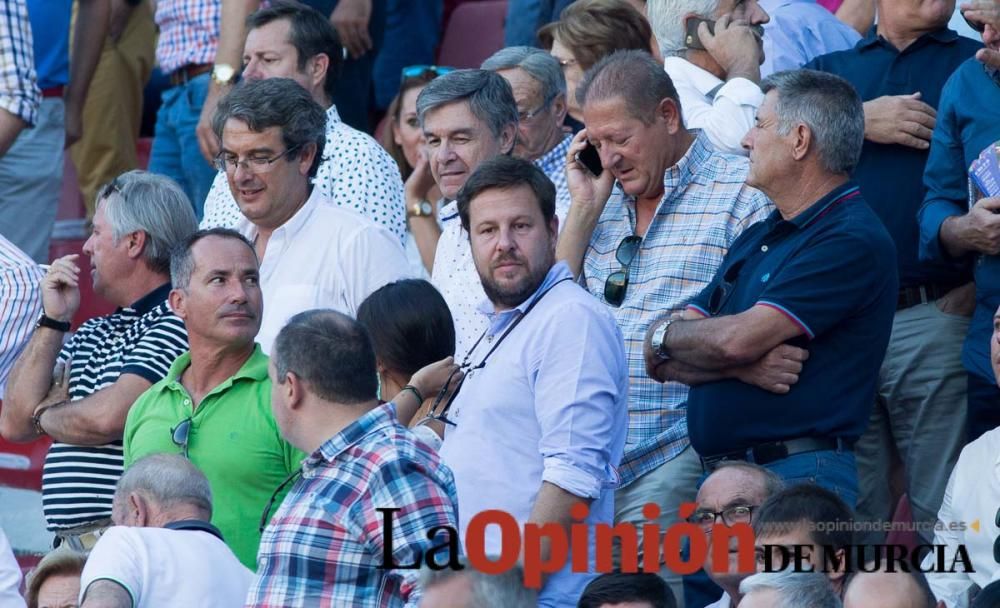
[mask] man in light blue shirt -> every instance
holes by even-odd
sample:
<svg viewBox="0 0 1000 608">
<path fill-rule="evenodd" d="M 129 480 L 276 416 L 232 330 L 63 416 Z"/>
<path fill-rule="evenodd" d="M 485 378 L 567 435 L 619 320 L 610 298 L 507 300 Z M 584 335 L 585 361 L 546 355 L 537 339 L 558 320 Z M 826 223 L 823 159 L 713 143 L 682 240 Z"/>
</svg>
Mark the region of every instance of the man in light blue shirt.
<svg viewBox="0 0 1000 608">
<path fill-rule="evenodd" d="M 623 454 L 627 423 L 628 374 L 622 336 L 606 307 L 577 284 L 565 263 L 554 263 L 558 221 L 555 216 L 555 189 L 541 170 L 526 160 L 500 156 L 481 164 L 458 194 L 458 210 L 467 231 L 475 264 L 488 299 L 481 308 L 490 324 L 462 364 L 466 374 L 447 416 L 448 423 L 440 456 L 454 474 L 458 495 L 460 526 L 464 544 L 472 517 L 486 510 L 498 509 L 512 516 L 522 531 L 527 523 L 559 528 L 569 537 L 569 527 L 582 519 L 588 526 L 589 572 L 572 572 L 568 556 L 560 570 L 543 579 L 538 606 L 573 608 L 587 583 L 594 577 L 594 524 L 612 524 L 616 468 Z M 521 551 L 495 525 L 473 533 L 484 535 L 485 553 L 492 555 Z M 526 555 L 525 564 L 547 562 L 549 549 L 544 541 L 538 555 Z M 574 508 L 579 502 L 587 506 L 585 518 Z"/>
<path fill-rule="evenodd" d="M 861 38 L 857 32 L 813 0 L 760 0 L 760 4 L 770 16 L 770 21 L 764 24 L 764 60 L 761 66 L 762 78 L 779 71 L 799 69 L 816 57 L 833 52 L 852 48 Z"/>
</svg>

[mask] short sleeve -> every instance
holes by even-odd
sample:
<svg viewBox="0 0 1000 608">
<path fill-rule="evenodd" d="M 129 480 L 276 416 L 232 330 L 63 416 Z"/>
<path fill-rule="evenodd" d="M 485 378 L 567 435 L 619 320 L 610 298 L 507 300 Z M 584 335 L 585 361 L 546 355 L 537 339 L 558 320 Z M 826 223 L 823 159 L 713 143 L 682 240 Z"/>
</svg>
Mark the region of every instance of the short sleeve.
<svg viewBox="0 0 1000 608">
<path fill-rule="evenodd" d="M 141 605 L 142 587 L 141 555 L 136 546 L 137 535 L 136 531 L 123 526 L 113 526 L 105 531 L 88 556 L 80 581 L 80 599 L 81 605 L 89 586 L 96 581 L 109 580 L 119 584 L 129 592 L 135 606 Z"/>
<path fill-rule="evenodd" d="M 891 289 L 894 294 L 897 289 L 895 250 L 889 245 L 880 249 L 871 245 L 871 232 L 855 233 L 836 232 L 818 235 L 790 258 L 789 262 L 778 270 L 775 276 L 770 277 L 756 304 L 777 309 L 791 319 L 811 339 L 826 332 L 845 319 L 856 314 L 878 300 L 884 290 Z"/>
<path fill-rule="evenodd" d="M 139 376 L 154 384 L 164 378 L 174 360 L 188 349 L 187 334 L 182 320 L 171 312 L 168 312 L 152 322 L 141 334 L 123 359 L 121 374 L 131 373 Z"/>
</svg>

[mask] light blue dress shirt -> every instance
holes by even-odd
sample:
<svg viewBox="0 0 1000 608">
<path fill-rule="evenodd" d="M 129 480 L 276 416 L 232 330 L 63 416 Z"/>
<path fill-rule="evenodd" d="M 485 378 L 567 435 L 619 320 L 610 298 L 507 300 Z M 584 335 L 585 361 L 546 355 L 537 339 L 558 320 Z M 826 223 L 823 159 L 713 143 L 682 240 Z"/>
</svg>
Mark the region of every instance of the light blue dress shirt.
<svg viewBox="0 0 1000 608">
<path fill-rule="evenodd" d="M 483 312 L 491 319 L 487 333 L 470 355 L 471 368 L 448 416 L 457 426 L 448 426 L 440 453 L 443 461 L 454 472 L 463 542 L 470 519 L 482 510 L 499 509 L 511 514 L 522 529 L 529 518 L 543 480 L 577 496 L 592 499 L 587 524 L 613 523 L 614 493 L 618 477 L 616 469 L 622 457 L 627 427 L 628 372 L 622 336 L 606 307 L 574 282 L 564 261 L 554 265 L 535 294 L 515 309 L 495 314 L 492 304 L 484 303 Z M 596 575 L 570 572 L 568 565 L 548 579 L 540 594 L 539 606 L 574 608 L 584 587 Z M 481 369 L 478 365 L 511 324 L 549 287 L 553 287 L 503 339 Z M 497 526 L 487 527 L 485 543 L 487 554 L 499 554 L 502 540 Z M 590 530 L 588 551 L 593 571 L 595 534 Z"/>
<path fill-rule="evenodd" d="M 833 52 L 852 48 L 861 38 L 858 32 L 842 22 L 826 9 L 812 0 L 760 0 L 760 6 L 770 15 L 770 21 L 764 25 L 765 34 L 763 39 L 765 58 L 760 70 L 762 78 L 779 71 L 799 69 L 815 57 Z"/>
</svg>

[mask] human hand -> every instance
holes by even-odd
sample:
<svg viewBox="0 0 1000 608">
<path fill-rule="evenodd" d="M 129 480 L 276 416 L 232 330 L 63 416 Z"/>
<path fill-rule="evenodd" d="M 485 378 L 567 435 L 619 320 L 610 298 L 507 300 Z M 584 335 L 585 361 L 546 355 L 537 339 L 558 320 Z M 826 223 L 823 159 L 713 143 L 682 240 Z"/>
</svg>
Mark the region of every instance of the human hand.
<svg viewBox="0 0 1000 608">
<path fill-rule="evenodd" d="M 749 24 L 737 21 L 733 22 L 730 15 L 723 15 L 715 24 L 714 33 L 709 31 L 708 23 L 700 23 L 698 30 L 699 37 L 708 54 L 716 61 L 726 74 L 726 80 L 741 76 L 757 84 L 760 80 L 760 67 L 763 57 L 763 50 L 760 37 Z"/>
<path fill-rule="evenodd" d="M 410 379 L 409 384 L 416 388 L 425 399 L 433 399 L 450 379 L 450 388 L 454 388 L 461 380 L 464 374 L 454 362 L 454 357 L 448 357 L 440 361 L 427 365 L 416 372 Z"/>
<path fill-rule="evenodd" d="M 196 136 L 201 153 L 209 164 L 213 164 L 220 151 L 220 143 L 212 126 L 212 120 L 219 101 L 228 91 L 232 87 L 225 87 L 226 91 L 217 83 L 211 82 L 196 128 Z"/>
<path fill-rule="evenodd" d="M 785 344 L 780 344 L 754 363 L 740 369 L 736 376 L 739 380 L 776 394 L 784 394 L 789 392 L 792 385 L 797 384 L 804 363 L 809 357 L 808 351 L 804 349 Z"/>
<path fill-rule="evenodd" d="M 425 148 L 421 147 L 415 166 L 412 172 L 404 184 L 404 195 L 408 206 L 412 204 L 428 198 L 428 194 L 435 185 L 435 181 L 432 173 L 430 169 L 430 163 L 427 157 L 427 153 Z"/>
<path fill-rule="evenodd" d="M 901 145 L 924 150 L 929 148 L 933 130 L 936 122 L 936 110 L 920 100 L 921 94 L 918 92 L 908 95 L 883 96 L 864 103 L 865 138 L 876 143 Z"/>
<path fill-rule="evenodd" d="M 56 259 L 41 282 L 43 311 L 47 316 L 58 321 L 70 321 L 78 310 L 80 305 L 79 277 L 80 269 L 76 262 L 79 257 L 76 253 Z"/>
<path fill-rule="evenodd" d="M 576 160 L 576 155 L 583 151 L 588 145 L 587 130 L 583 128 L 573 139 L 567 152 L 565 168 L 568 189 L 571 197 L 572 205 L 578 208 L 585 208 L 598 215 L 602 212 L 610 196 L 614 181 L 611 171 L 606 168 L 602 171 L 600 176 L 595 176 L 581 163 Z"/>
<path fill-rule="evenodd" d="M 368 28 L 372 10 L 371 0 L 340 0 L 330 16 L 330 21 L 336 30 L 344 47 L 352 58 L 357 59 L 373 48 L 373 44 L 368 32 Z"/>
<path fill-rule="evenodd" d="M 961 241 L 965 248 L 990 255 L 1000 254 L 1000 197 L 989 197 L 978 200 L 967 214 L 956 219 L 956 226 Z"/>
</svg>

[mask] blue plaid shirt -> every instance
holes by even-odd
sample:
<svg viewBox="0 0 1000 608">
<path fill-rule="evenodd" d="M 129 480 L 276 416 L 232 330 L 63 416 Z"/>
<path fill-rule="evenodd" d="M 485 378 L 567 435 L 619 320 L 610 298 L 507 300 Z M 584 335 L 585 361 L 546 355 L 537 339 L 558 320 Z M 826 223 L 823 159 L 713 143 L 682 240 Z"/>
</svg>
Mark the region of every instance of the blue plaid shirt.
<svg viewBox="0 0 1000 608">
<path fill-rule="evenodd" d="M 41 93 L 37 84 L 32 43 L 32 34 L 28 18 L 28 13 L 24 0 L 0 0 L 0 107 L 30 124 L 34 125 L 41 97 Z"/>
<path fill-rule="evenodd" d="M 534 161 L 535 165 L 540 168 L 553 183 L 556 189 L 556 213 L 560 220 L 565 219 L 571 202 L 565 170 L 567 152 L 574 136 L 567 134 L 561 142 L 541 157 Z"/>
<path fill-rule="evenodd" d="M 397 421 L 393 403 L 374 408 L 319 447 L 302 465 L 301 477 L 295 482 L 263 534 L 258 555 L 258 570 L 247 599 L 247 606 L 284 608 L 289 606 L 378 608 L 415 605 L 419 598 L 416 588 L 417 570 L 381 569 L 385 544 L 383 513 L 375 509 L 393 508 L 392 554 L 396 565 L 410 565 L 432 545 L 426 532 L 436 526 L 457 527 L 456 490 L 451 471 L 442 464 L 436 453 Z"/>
<path fill-rule="evenodd" d="M 619 308 L 610 307 L 624 336 L 630 376 L 628 436 L 620 469 L 622 487 L 673 458 L 688 446 L 686 415 L 687 386 L 676 382 L 660 383 L 647 376 L 643 355 L 643 338 L 653 318 L 668 312 L 681 312 L 688 301 L 696 296 L 713 278 L 731 244 L 749 226 L 766 218 L 774 206 L 764 194 L 744 184 L 748 171 L 748 159 L 716 152 L 703 132 L 695 131 L 697 137 L 682 159 L 664 174 L 665 192 L 631 265 L 625 299 Z M 616 186 L 600 218 L 585 256 L 583 270 L 587 289 L 604 302 L 604 285 L 609 275 L 622 269 L 615 253 L 623 238 L 635 234 L 635 198 L 627 195 Z"/>
</svg>

